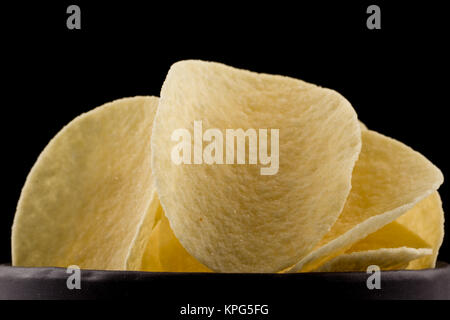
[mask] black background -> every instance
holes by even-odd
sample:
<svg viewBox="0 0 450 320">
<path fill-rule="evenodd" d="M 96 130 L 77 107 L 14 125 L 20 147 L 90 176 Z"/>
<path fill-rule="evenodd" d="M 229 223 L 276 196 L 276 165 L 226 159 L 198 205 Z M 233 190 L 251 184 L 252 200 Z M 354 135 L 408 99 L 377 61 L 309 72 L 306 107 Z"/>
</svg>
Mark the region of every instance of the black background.
<svg viewBox="0 0 450 320">
<path fill-rule="evenodd" d="M 448 149 L 448 59 L 449 53 L 445 46 L 448 41 L 444 10 L 437 1 L 418 4 L 398 0 L 395 5 L 383 1 L 333 2 L 314 1 L 314 5 L 303 1 L 289 2 L 199 2 L 167 3 L 163 6 L 149 2 L 122 1 L 118 3 L 75 1 L 18 3 L 14 5 L 3 5 L 1 10 L 2 56 L 2 187 L 3 212 L 0 216 L 0 262 L 10 261 L 10 231 L 17 201 L 26 176 L 42 149 L 61 128 L 76 116 L 106 102 L 122 97 L 140 95 L 157 95 L 169 66 L 176 61 L 191 58 L 216 61 L 255 71 L 291 76 L 337 90 L 353 104 L 361 119 L 370 128 L 402 141 L 425 155 L 443 171 L 445 178 L 450 173 Z M 382 30 L 366 29 L 366 7 L 371 4 L 379 4 L 382 14 Z M 81 8 L 82 30 L 66 29 L 66 7 L 77 3 Z M 450 241 L 448 235 L 441 250 L 440 260 L 450 261 Z M 449 190 L 447 182 L 440 189 L 445 211 L 449 211 Z"/>
</svg>

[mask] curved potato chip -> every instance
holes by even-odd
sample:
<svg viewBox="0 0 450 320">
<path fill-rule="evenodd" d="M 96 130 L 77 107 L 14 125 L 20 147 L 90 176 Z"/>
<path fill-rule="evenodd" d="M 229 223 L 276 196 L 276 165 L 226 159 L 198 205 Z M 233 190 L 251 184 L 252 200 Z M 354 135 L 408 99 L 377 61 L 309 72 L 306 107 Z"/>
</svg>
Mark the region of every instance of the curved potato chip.
<svg viewBox="0 0 450 320">
<path fill-rule="evenodd" d="M 212 272 L 189 254 L 181 245 L 171 229 L 168 221 L 164 214 L 161 207 L 159 207 L 158 211 L 161 217 L 156 226 L 152 231 L 145 253 L 141 270 L 146 271 L 175 272 Z"/>
<path fill-rule="evenodd" d="M 142 260 L 138 270 L 141 271 L 164 272 L 165 271 L 163 267 L 159 258 L 159 249 L 158 251 L 159 246 L 160 234 L 159 230 L 161 222 L 161 220 L 158 220 L 155 225 L 148 238 L 147 246 L 144 255 L 142 256 Z"/>
<path fill-rule="evenodd" d="M 335 222 L 343 207 L 351 186 L 351 173 L 361 147 L 360 127 L 355 112 L 347 100 L 334 91 L 286 77 L 255 73 L 218 64 L 199 61 L 181 61 L 172 66 L 162 87 L 160 102 L 154 124 L 152 143 L 153 150 L 159 150 L 152 156 L 152 168 L 160 200 L 171 227 L 179 241 L 193 257 L 212 270 L 226 272 L 275 272 L 291 266 L 311 250 Z M 198 164 L 175 164 L 171 159 L 174 143 L 172 134 L 178 129 L 188 131 L 187 143 L 192 141 L 194 121 L 202 121 L 203 130 L 218 129 L 215 143 L 227 130 L 254 129 L 255 135 L 261 129 L 279 129 L 279 141 L 273 130 L 267 150 L 271 149 L 272 163 L 262 166 L 260 155 L 257 164 L 248 165 L 250 154 L 244 158 L 246 164 L 201 164 L 202 147 L 197 144 L 192 153 Z M 224 156 L 217 155 L 218 163 L 237 146 L 216 147 Z M 261 174 L 272 165 L 277 168 L 272 176 Z M 191 162 L 191 157 L 185 149 L 185 157 Z"/>
<path fill-rule="evenodd" d="M 13 266 L 54 266 L 65 267 L 74 264 L 82 268 L 99 269 L 125 269 L 126 258 L 136 235 L 137 229 L 147 211 L 153 194 L 150 141 L 152 125 L 158 102 L 157 97 L 133 97 L 114 101 L 97 108 L 74 119 L 53 138 L 42 152 L 28 175 L 19 200 L 12 230 L 12 246 Z"/>
<path fill-rule="evenodd" d="M 395 221 L 388 224 L 375 232 L 368 235 L 368 236 L 352 245 L 346 252 L 347 253 L 359 251 L 364 251 L 381 249 L 403 247 L 419 249 L 431 249 L 429 244 L 416 234 L 396 221 Z"/>
<path fill-rule="evenodd" d="M 419 249 L 403 247 L 399 248 L 385 248 L 373 250 L 347 253 L 335 257 L 313 271 L 316 272 L 339 272 L 362 271 L 366 271 L 368 266 L 377 265 L 382 270 L 405 269 L 408 265 L 409 261 L 431 254 L 432 250 L 430 249 Z"/>
<path fill-rule="evenodd" d="M 438 192 L 435 192 L 419 203 L 412 209 L 397 219 L 396 221 L 418 235 L 431 246 L 433 250 L 433 254 L 411 262 L 407 269 L 415 269 L 434 268 L 435 266 L 440 246 L 442 245 L 444 234 L 444 214 L 440 197 Z"/>
<path fill-rule="evenodd" d="M 126 262 L 126 270 L 133 270 L 137 271 L 144 270 L 143 262 L 145 255 L 149 254 L 153 254 L 153 252 L 149 253 L 147 249 L 149 241 L 152 240 L 150 236 L 157 223 L 160 219 L 161 213 L 159 199 L 155 190 L 151 197 L 150 204 L 137 229 L 138 229 L 129 251 L 127 255 Z"/>
<path fill-rule="evenodd" d="M 397 141 L 370 130 L 363 130 L 362 135 L 362 149 L 354 170 L 352 178 L 352 190 L 342 213 L 337 221 L 313 251 L 294 266 L 288 272 L 308 271 L 316 269 L 325 262 L 344 252 L 356 242 L 386 225 L 406 212 L 437 189 L 443 182 L 442 173 L 428 160 L 424 156 L 405 145 Z"/>
<path fill-rule="evenodd" d="M 325 271 L 329 272 L 334 271 L 366 271 L 367 267 L 373 264 L 377 265 L 383 270 L 389 270 L 402 268 L 405 269 L 410 261 L 419 257 L 430 255 L 432 251 L 424 240 L 399 223 L 394 221 L 354 244 L 343 254 L 332 259 L 312 271 L 316 271 L 321 272 Z"/>
<path fill-rule="evenodd" d="M 360 120 L 359 122 L 361 130 L 361 131 L 366 130 L 368 130 L 367 126 L 362 122 Z"/>
</svg>

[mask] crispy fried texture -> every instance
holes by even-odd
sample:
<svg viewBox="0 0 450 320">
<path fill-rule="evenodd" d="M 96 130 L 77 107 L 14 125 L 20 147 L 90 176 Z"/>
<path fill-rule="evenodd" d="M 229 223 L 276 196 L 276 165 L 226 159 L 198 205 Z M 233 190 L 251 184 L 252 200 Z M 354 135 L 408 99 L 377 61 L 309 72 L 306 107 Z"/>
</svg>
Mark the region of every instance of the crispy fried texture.
<svg viewBox="0 0 450 320">
<path fill-rule="evenodd" d="M 342 213 L 330 231 L 325 236 L 311 253 L 290 269 L 290 272 L 307 271 L 316 269 L 322 264 L 338 255 L 343 253 L 355 243 L 393 221 L 413 207 L 436 190 L 443 182 L 442 172 L 423 156 L 406 145 L 370 130 L 363 130 L 362 135 L 363 146 L 352 176 L 352 190 Z"/>
<path fill-rule="evenodd" d="M 198 61 L 181 61 L 172 66 L 162 87 L 160 103 L 155 120 L 152 141 L 153 154 L 152 167 L 159 197 L 171 227 L 183 247 L 199 261 L 212 270 L 222 272 L 276 272 L 292 265 L 308 253 L 333 225 L 342 210 L 351 187 L 351 174 L 361 146 L 360 126 L 355 112 L 348 101 L 334 91 L 286 77 L 255 73 L 226 66 L 221 64 Z M 260 175 L 261 165 L 218 165 L 214 164 L 176 165 L 171 161 L 171 150 L 174 143 L 170 136 L 175 129 L 185 128 L 191 131 L 195 120 L 203 120 L 203 131 L 209 128 L 228 129 L 255 129 L 268 128 L 279 129 L 279 152 L 280 166 L 277 175 Z"/>
<path fill-rule="evenodd" d="M 127 257 L 135 238 L 139 227 L 149 207 L 154 189 L 151 168 L 151 150 L 150 146 L 152 125 L 159 98 L 151 97 L 136 97 L 123 99 L 106 104 L 76 118 L 61 130 L 44 149 L 28 176 L 19 200 L 12 231 L 12 246 L 13 266 L 52 266 L 65 267 L 75 264 L 82 268 L 97 269 L 125 269 Z"/>
</svg>

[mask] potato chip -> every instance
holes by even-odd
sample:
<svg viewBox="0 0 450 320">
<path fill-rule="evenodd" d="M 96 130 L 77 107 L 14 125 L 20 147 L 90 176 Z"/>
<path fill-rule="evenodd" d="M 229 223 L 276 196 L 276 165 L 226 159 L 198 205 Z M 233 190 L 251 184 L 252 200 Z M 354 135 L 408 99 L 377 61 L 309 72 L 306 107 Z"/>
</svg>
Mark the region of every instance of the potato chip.
<svg viewBox="0 0 450 320">
<path fill-rule="evenodd" d="M 429 244 L 416 234 L 396 221 L 395 221 L 388 224 L 375 232 L 368 235 L 368 236 L 352 245 L 345 253 L 360 251 L 377 250 L 377 249 L 402 247 L 417 248 L 415 249 L 426 248 L 431 249 Z"/>
<path fill-rule="evenodd" d="M 428 243 L 416 234 L 397 222 L 394 221 L 352 245 L 346 252 L 330 260 L 312 271 L 317 272 L 359 271 L 366 271 L 367 267 L 371 265 L 375 265 L 379 266 L 381 270 L 389 270 L 402 268 L 406 268 L 411 260 L 431 255 L 432 251 Z"/>
<path fill-rule="evenodd" d="M 255 73 L 226 66 L 221 64 L 198 61 L 181 61 L 172 66 L 162 87 L 160 102 L 154 124 L 152 143 L 152 168 L 160 201 L 176 237 L 192 256 L 212 270 L 224 272 L 275 272 L 290 266 L 307 254 L 332 226 L 342 210 L 351 186 L 351 174 L 361 146 L 360 128 L 355 112 L 347 100 L 334 91 L 286 77 Z M 250 164 L 251 153 L 246 150 L 245 165 L 237 164 L 236 155 L 230 156 L 231 164 L 219 164 L 227 153 L 238 152 L 234 146 L 223 141 L 223 148 L 218 142 L 227 129 L 259 132 L 270 129 L 271 139 L 266 151 L 280 161 L 275 174 L 262 174 L 270 166 L 260 156 L 264 151 L 260 140 L 257 164 Z M 188 134 L 187 142 L 196 141 L 195 131 L 196 121 L 201 123 L 202 131 L 215 132 L 215 140 L 203 144 L 208 147 L 217 142 L 214 154 L 218 155 L 210 165 L 202 161 L 202 146 L 196 145 L 183 150 L 182 162 L 175 163 L 172 156 L 177 150 L 173 134 L 180 130 Z M 275 131 L 279 129 L 279 139 L 273 139 Z"/>
<path fill-rule="evenodd" d="M 125 269 L 126 259 L 136 236 L 139 226 L 148 210 L 154 190 L 151 169 L 151 150 L 150 145 L 152 125 L 158 102 L 157 97 L 133 97 L 119 100 L 106 104 L 76 118 L 61 130 L 50 142 L 42 152 L 27 178 L 19 200 L 12 231 L 12 246 L 13 266 L 54 266 L 65 267 L 74 264 L 82 268 L 99 269 Z"/>
<path fill-rule="evenodd" d="M 383 270 L 389 270 L 399 268 L 406 268 L 411 260 L 431 255 L 430 245 L 420 237 L 399 223 L 394 221 L 356 243 L 342 255 L 331 260 L 313 272 L 365 271 L 369 265 L 376 264 Z M 196 260 L 183 248 L 173 233 L 161 207 L 158 207 L 159 220 L 150 237 L 142 265 L 138 270 L 164 272 L 212 272 Z"/>
<path fill-rule="evenodd" d="M 362 122 L 360 120 L 359 122 L 361 130 L 361 131 L 366 130 L 368 130 L 367 126 Z"/>
<path fill-rule="evenodd" d="M 147 210 L 147 212 L 143 217 L 137 228 L 138 230 L 136 234 L 126 258 L 126 269 L 129 270 L 136 270 L 134 271 L 144 270 L 143 263 L 144 257 L 148 254 L 153 255 L 153 252 L 148 252 L 147 247 L 149 246 L 149 242 L 153 239 L 150 235 L 158 222 L 161 218 L 161 212 L 159 200 L 156 191 L 153 191 L 151 198 L 150 204 Z"/>
<path fill-rule="evenodd" d="M 159 219 L 155 225 L 149 236 L 145 253 L 142 257 L 142 260 L 138 271 L 143 271 L 162 272 L 167 271 L 163 267 L 159 258 L 159 243 L 160 237 L 159 239 L 160 234 L 159 230 L 161 221 Z"/>
<path fill-rule="evenodd" d="M 344 252 L 356 242 L 391 222 L 409 210 L 416 204 L 434 192 L 443 183 L 443 176 L 439 169 L 419 153 L 407 146 L 395 140 L 369 130 L 363 130 L 362 135 L 362 149 L 352 177 L 352 190 L 342 213 L 330 231 L 325 236 L 311 253 L 297 263 L 289 272 L 308 271 L 316 269 L 322 264 Z"/>
<path fill-rule="evenodd" d="M 181 272 L 212 272 L 189 254 L 181 245 L 171 229 L 169 223 L 160 205 L 158 211 L 161 217 L 154 229 L 152 231 L 140 270 L 147 271 Z"/>
<path fill-rule="evenodd" d="M 430 245 L 433 250 L 433 254 L 411 262 L 407 269 L 415 269 L 434 268 L 437 260 L 439 249 L 443 241 L 444 233 L 444 214 L 440 197 L 437 191 L 430 195 L 430 196 L 423 200 L 405 214 L 404 214 L 395 221 L 415 233 Z"/>
<path fill-rule="evenodd" d="M 432 253 L 432 249 L 419 249 L 403 247 L 401 248 L 385 248 L 374 250 L 354 252 L 342 254 L 328 261 L 313 271 L 316 272 L 339 272 L 362 271 L 366 271 L 369 266 L 376 265 L 382 270 L 405 269 L 408 265 L 409 261 L 428 255 Z"/>
</svg>

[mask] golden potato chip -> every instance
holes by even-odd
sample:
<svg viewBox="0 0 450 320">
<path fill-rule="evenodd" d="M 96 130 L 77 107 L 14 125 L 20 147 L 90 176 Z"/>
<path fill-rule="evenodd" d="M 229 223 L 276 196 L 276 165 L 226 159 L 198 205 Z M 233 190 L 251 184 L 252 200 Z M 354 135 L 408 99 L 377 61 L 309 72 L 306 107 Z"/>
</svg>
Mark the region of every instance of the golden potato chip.
<svg viewBox="0 0 450 320">
<path fill-rule="evenodd" d="M 292 265 L 309 252 L 334 223 L 341 212 L 351 187 L 351 174 L 361 146 L 360 127 L 355 113 L 349 102 L 336 92 L 290 78 L 257 73 L 237 69 L 220 64 L 198 61 L 181 61 L 172 66 L 162 87 L 160 102 L 154 124 L 152 140 L 152 168 L 159 197 L 174 234 L 191 255 L 211 270 L 225 272 L 276 272 Z"/>
<path fill-rule="evenodd" d="M 99 269 L 125 269 L 127 256 L 135 238 L 139 226 L 148 210 L 154 189 L 151 168 L 151 150 L 150 146 L 152 125 L 158 102 L 157 97 L 137 97 L 122 99 L 106 104 L 76 118 L 61 130 L 50 142 L 42 152 L 27 178 L 19 200 L 12 231 L 12 248 L 13 266 L 55 266 L 64 267 L 75 264 L 82 268 Z"/>
<path fill-rule="evenodd" d="M 360 120 L 359 122 L 361 130 L 361 131 L 366 130 L 368 130 L 367 126 L 362 122 Z"/>
<path fill-rule="evenodd" d="M 328 261 L 313 271 L 316 272 L 339 272 L 362 271 L 366 271 L 368 266 L 377 265 L 382 270 L 405 269 L 408 265 L 409 261 L 431 254 L 432 250 L 430 249 L 419 249 L 402 247 L 400 248 L 387 248 L 365 251 L 354 252 L 342 254 Z"/>
<path fill-rule="evenodd" d="M 409 147 L 395 140 L 369 130 L 363 130 L 362 135 L 362 149 L 354 170 L 352 178 L 352 189 L 343 211 L 339 218 L 330 230 L 311 253 L 297 263 L 289 272 L 308 271 L 316 269 L 322 264 L 347 250 L 351 245 L 399 217 L 433 192 L 442 184 L 443 180 L 442 172 L 423 156 Z"/>
<path fill-rule="evenodd" d="M 440 197 L 437 191 L 430 195 L 430 196 L 423 200 L 405 214 L 398 218 L 396 221 L 410 230 L 415 233 L 428 243 L 433 250 L 433 254 L 411 262 L 407 269 L 415 269 L 434 268 L 436 263 L 437 258 L 440 247 L 443 241 L 444 233 L 444 214 Z"/>
<path fill-rule="evenodd" d="M 142 260 L 138 270 L 141 271 L 163 272 L 167 271 L 163 267 L 159 258 L 159 249 L 158 251 L 159 246 L 160 234 L 159 230 L 161 221 L 159 219 L 155 225 L 149 236 L 146 249 L 145 248 L 145 253 L 142 257 Z"/>
<path fill-rule="evenodd" d="M 428 244 L 420 237 L 399 223 L 394 221 L 352 245 L 346 252 L 330 260 L 312 271 L 317 272 L 354 271 L 366 271 L 367 267 L 371 265 L 375 265 L 379 266 L 381 270 L 405 269 L 410 261 L 417 258 L 431 255 L 432 251 Z"/>
<path fill-rule="evenodd" d="M 159 206 L 158 211 L 161 217 L 154 229 L 152 231 L 145 253 L 142 265 L 140 270 L 147 271 L 182 272 L 212 272 L 189 254 L 181 245 L 171 229 L 168 221 L 163 212 L 161 207 Z"/>
<path fill-rule="evenodd" d="M 147 212 L 143 217 L 137 228 L 138 230 L 136 234 L 126 258 L 126 269 L 129 270 L 136 270 L 134 271 L 144 270 L 143 262 L 145 255 L 149 254 L 153 255 L 153 252 L 148 252 L 147 248 L 152 238 L 150 236 L 157 223 L 161 217 L 161 213 L 159 199 L 155 190 L 151 197 L 150 205 L 147 210 Z"/>
<path fill-rule="evenodd" d="M 352 245 L 346 252 L 347 253 L 359 251 L 378 250 L 376 249 L 390 248 L 405 247 L 418 249 L 425 248 L 431 249 L 429 244 L 416 234 L 396 221 L 395 221 L 388 224 L 375 232 L 368 235 L 368 236 Z"/>
</svg>

